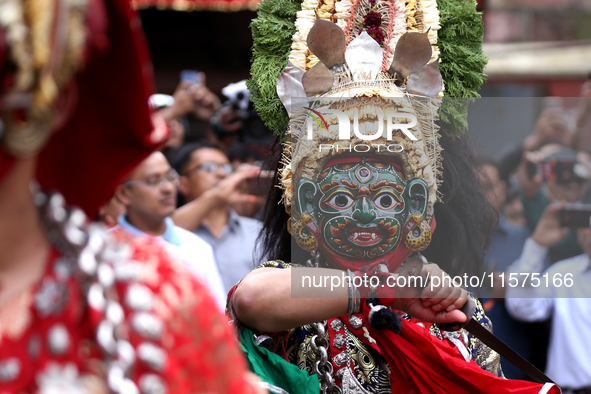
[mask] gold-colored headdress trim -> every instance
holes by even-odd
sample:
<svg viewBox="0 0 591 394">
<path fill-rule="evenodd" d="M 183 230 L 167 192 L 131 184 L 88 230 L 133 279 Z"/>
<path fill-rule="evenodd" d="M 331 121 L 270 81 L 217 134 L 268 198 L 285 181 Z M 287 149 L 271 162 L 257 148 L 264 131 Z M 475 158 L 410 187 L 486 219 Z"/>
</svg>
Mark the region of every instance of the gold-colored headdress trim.
<svg viewBox="0 0 591 394">
<path fill-rule="evenodd" d="M 86 35 L 85 23 L 88 0 L 0 0 L 0 28 L 4 30 L 10 53 L 9 59 L 15 66 L 14 85 L 9 92 L 3 92 L 1 115 L 4 133 L 3 137 L 5 146 L 10 153 L 17 155 L 26 155 L 36 151 L 44 144 L 50 133 L 53 109 L 60 90 L 70 79 L 81 65 Z M 16 110 L 24 110 L 27 119 L 23 122 L 13 118 Z"/>
</svg>

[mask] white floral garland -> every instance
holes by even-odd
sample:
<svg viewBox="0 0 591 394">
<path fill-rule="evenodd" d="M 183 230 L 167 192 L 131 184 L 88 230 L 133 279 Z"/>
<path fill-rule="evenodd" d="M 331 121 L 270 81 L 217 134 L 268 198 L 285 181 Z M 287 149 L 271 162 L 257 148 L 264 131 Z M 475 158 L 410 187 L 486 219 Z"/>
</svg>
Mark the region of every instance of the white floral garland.
<svg viewBox="0 0 591 394">
<path fill-rule="evenodd" d="M 369 10 L 370 6 L 382 14 L 385 26 L 389 21 L 388 11 L 390 6 L 390 0 L 377 0 L 372 4 L 367 0 L 343 0 L 339 1 L 329 0 L 303 0 L 302 9 L 297 14 L 295 25 L 296 31 L 292 38 L 292 47 L 289 56 L 290 63 L 303 70 L 307 70 L 317 63 L 318 59 L 309 51 L 306 40 L 309 32 L 316 20 L 315 10 L 321 19 L 332 20 L 342 29 L 346 30 L 353 6 L 357 4 L 355 19 L 359 22 Z M 429 30 L 428 36 L 433 48 L 431 61 L 436 60 L 440 54 L 437 44 L 437 32 L 440 28 L 438 10 L 436 0 L 393 0 L 395 9 L 395 15 L 393 31 L 389 42 L 382 45 L 389 49 L 388 64 L 390 64 L 399 38 L 408 31 L 418 31 L 422 32 Z M 349 43 L 357 36 L 358 31 L 353 31 L 350 36 Z M 420 22 L 411 23 L 416 15 L 419 15 Z"/>
</svg>

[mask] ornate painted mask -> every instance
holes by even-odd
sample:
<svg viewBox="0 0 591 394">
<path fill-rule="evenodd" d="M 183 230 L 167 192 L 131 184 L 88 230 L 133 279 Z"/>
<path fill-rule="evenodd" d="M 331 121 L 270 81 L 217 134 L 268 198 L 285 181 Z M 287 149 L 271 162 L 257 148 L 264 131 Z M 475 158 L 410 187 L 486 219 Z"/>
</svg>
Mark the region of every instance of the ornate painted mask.
<svg viewBox="0 0 591 394">
<path fill-rule="evenodd" d="M 429 189 L 425 181 L 419 178 L 406 182 L 401 165 L 382 156 L 368 155 L 355 156 L 343 155 L 328 161 L 316 181 L 305 178 L 300 179 L 296 188 L 296 205 L 300 214 L 300 220 L 294 226 L 293 233 L 299 245 L 307 250 L 321 249 L 329 263 L 337 267 L 357 270 L 365 266 L 380 262 L 386 262 L 391 269 L 396 269 L 408 251 L 422 250 L 428 246 L 431 236 L 431 230 L 426 221 L 426 214 L 429 197 Z"/>
</svg>

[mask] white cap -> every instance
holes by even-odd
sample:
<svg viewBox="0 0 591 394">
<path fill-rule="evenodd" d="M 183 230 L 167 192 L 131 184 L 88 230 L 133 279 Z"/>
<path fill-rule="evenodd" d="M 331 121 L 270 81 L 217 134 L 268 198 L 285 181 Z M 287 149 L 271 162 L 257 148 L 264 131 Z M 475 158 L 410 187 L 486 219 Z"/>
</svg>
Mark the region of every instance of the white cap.
<svg viewBox="0 0 591 394">
<path fill-rule="evenodd" d="M 250 94 L 248 89 L 246 85 L 246 80 L 241 80 L 241 81 L 234 83 L 228 85 L 222 89 L 222 94 L 231 100 L 237 103 L 242 110 L 246 110 L 248 107 Z M 242 97 L 238 98 L 238 93 L 242 93 Z"/>
</svg>

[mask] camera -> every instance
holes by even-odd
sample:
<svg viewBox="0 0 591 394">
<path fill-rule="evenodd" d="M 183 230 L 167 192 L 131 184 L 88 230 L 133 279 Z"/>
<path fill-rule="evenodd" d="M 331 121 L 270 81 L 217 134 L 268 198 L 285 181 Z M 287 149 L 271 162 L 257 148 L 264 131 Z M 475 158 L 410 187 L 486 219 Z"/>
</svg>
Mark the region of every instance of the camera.
<svg viewBox="0 0 591 394">
<path fill-rule="evenodd" d="M 559 212 L 561 227 L 577 228 L 586 227 L 591 227 L 591 204 L 582 204 L 576 203 L 574 204 L 566 204 L 564 208 Z"/>
<path fill-rule="evenodd" d="M 541 176 L 546 181 L 555 181 L 559 184 L 567 184 L 568 182 L 590 180 L 589 172 L 585 166 L 569 155 L 564 157 L 556 156 L 547 159 L 540 163 L 536 164 L 529 162 L 527 164 L 527 173 L 529 178 L 531 179 L 537 174 Z"/>
<path fill-rule="evenodd" d="M 222 89 L 222 94 L 229 99 L 222 104 L 222 108 L 213 117 L 211 121 L 212 127 L 218 137 L 221 138 L 234 134 L 227 131 L 224 126 L 219 120 L 219 113 L 226 107 L 231 107 L 234 112 L 244 125 L 236 132 L 239 141 L 243 142 L 248 145 L 268 145 L 272 142 L 273 136 L 272 132 L 266 127 L 254 109 L 252 102 L 250 102 L 250 95 L 245 80 L 239 82 L 230 84 Z"/>
</svg>

